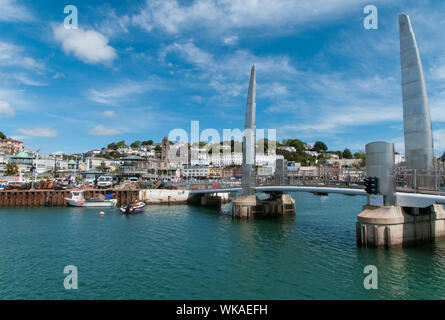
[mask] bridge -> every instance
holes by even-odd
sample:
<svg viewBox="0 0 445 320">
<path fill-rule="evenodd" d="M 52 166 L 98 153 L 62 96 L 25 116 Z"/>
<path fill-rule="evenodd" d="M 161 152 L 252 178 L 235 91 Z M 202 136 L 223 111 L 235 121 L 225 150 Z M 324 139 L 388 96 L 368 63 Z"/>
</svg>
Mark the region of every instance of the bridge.
<svg viewBox="0 0 445 320">
<path fill-rule="evenodd" d="M 341 194 L 355 196 L 366 196 L 368 195 L 363 188 L 345 187 L 306 186 L 288 185 L 266 185 L 262 186 L 258 186 L 254 187 L 255 192 L 307 192 L 317 194 Z M 403 189 L 399 189 L 399 191 L 395 193 L 397 201 L 395 205 L 405 207 L 411 207 L 424 208 L 436 204 L 445 204 L 445 193 L 441 192 L 441 194 L 436 194 L 417 192 L 416 193 L 404 191 Z M 213 188 L 190 190 L 190 194 L 201 194 L 203 195 L 208 194 L 217 195 L 221 193 L 238 193 L 242 192 L 242 187 L 229 187 L 227 188 Z"/>
<path fill-rule="evenodd" d="M 445 194 L 441 189 L 445 184 L 445 176 L 444 171 L 435 166 L 430 113 L 423 69 L 416 40 L 410 19 L 402 13 L 399 18 L 401 70 L 406 169 L 396 169 L 394 162 L 394 144 L 390 142 L 371 142 L 366 145 L 366 177 L 372 177 L 375 189 L 369 193 L 358 186 L 353 186 L 349 183 L 345 186 L 340 187 L 323 185 L 311 186 L 303 185 L 291 184 L 287 176 L 284 164 L 277 159 L 274 185 L 262 185 L 257 183 L 255 163 L 256 125 L 256 68 L 252 67 L 247 98 L 243 145 L 243 159 L 241 187 L 233 186 L 222 188 L 209 188 L 189 191 L 190 193 L 205 198 L 209 197 L 217 198 L 218 194 L 232 192 L 241 193 L 233 203 L 232 214 L 234 218 L 274 217 L 295 214 L 295 202 L 287 192 L 310 192 L 318 194 L 327 194 L 332 193 L 366 197 L 366 203 L 356 220 L 357 242 L 361 246 L 380 247 L 392 247 L 433 240 L 445 236 L 445 210 L 441 204 L 445 204 Z M 269 193 L 269 199 L 259 200 L 255 195 L 259 192 Z"/>
</svg>

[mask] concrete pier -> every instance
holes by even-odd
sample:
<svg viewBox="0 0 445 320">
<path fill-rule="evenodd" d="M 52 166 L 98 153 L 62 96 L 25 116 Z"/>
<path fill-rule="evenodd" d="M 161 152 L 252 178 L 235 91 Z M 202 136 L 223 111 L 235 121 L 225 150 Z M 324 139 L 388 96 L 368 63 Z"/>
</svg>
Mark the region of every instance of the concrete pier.
<svg viewBox="0 0 445 320">
<path fill-rule="evenodd" d="M 358 215 L 356 226 L 357 244 L 361 246 L 377 248 L 386 248 L 407 246 L 430 241 L 440 238 L 445 237 L 445 211 L 442 205 L 435 205 L 423 207 L 420 202 L 414 207 L 404 207 L 400 206 L 395 195 L 395 190 L 393 174 L 394 166 L 394 147 L 392 143 L 382 142 L 374 142 L 366 145 L 367 173 L 367 177 L 377 177 L 379 194 L 375 195 L 368 195 L 368 203 L 363 208 L 362 212 Z"/>
<path fill-rule="evenodd" d="M 263 200 L 258 199 L 255 195 L 242 195 L 233 202 L 232 215 L 235 218 L 245 219 L 264 218 L 288 216 L 295 215 L 296 209 L 294 200 L 289 194 L 277 193 L 272 193 L 269 199 Z"/>
<path fill-rule="evenodd" d="M 445 237 L 445 211 L 442 205 L 435 205 L 423 209 L 424 214 L 418 215 L 414 215 L 410 212 L 410 208 L 395 206 L 378 207 L 372 206 L 364 206 L 363 211 L 359 214 L 356 228 L 358 245 L 367 247 L 378 248 L 385 248 L 409 246 L 436 240 Z"/>
</svg>

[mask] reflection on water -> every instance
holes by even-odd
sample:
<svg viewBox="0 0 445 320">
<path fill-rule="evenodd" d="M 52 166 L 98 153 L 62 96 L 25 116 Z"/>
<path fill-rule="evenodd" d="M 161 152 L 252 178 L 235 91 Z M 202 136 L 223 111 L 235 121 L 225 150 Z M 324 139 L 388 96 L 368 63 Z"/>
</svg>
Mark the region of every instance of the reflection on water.
<svg viewBox="0 0 445 320">
<path fill-rule="evenodd" d="M 357 248 L 355 236 L 356 215 L 360 212 L 364 198 L 338 195 L 320 196 L 296 192 L 297 213 L 295 217 L 249 221 L 231 220 L 231 204 L 224 205 L 221 210 L 183 205 L 175 206 L 148 206 L 143 214 L 122 217 L 116 209 L 107 209 L 104 216 L 98 215 L 101 210 L 82 208 L 22 208 L 0 209 L 0 297 L 6 299 L 226 299 L 427 299 L 444 299 L 445 241 L 416 247 L 385 250 Z M 63 267 L 69 264 L 77 265 L 79 272 L 79 291 L 66 291 L 63 287 Z M 363 286 L 365 265 L 374 265 L 378 267 L 379 290 L 366 290 Z"/>
</svg>

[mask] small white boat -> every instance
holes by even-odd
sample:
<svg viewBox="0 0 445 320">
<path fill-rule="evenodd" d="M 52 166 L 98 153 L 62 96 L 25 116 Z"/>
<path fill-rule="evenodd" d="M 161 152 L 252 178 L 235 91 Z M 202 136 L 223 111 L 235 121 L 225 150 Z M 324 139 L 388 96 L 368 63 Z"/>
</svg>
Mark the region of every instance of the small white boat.
<svg viewBox="0 0 445 320">
<path fill-rule="evenodd" d="M 143 211 L 146 204 L 143 202 L 142 202 L 136 200 L 134 204 L 128 204 L 127 206 L 123 206 L 120 208 L 121 214 L 132 214 L 139 213 Z"/>
<path fill-rule="evenodd" d="M 66 202 L 67 200 L 68 205 L 78 207 L 112 207 L 116 206 L 117 202 L 117 199 L 92 200 L 86 200 L 84 196 L 84 191 L 82 190 L 73 190 L 72 192 L 71 190 L 72 197 L 70 198 L 65 198 Z"/>
</svg>

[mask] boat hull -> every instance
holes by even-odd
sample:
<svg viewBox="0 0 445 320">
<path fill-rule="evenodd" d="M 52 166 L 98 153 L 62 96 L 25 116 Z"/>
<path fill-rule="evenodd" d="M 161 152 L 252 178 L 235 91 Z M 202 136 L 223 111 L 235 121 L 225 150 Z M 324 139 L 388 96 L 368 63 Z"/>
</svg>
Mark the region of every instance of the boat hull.
<svg viewBox="0 0 445 320">
<path fill-rule="evenodd" d="M 140 213 L 144 210 L 145 206 L 145 204 L 139 204 L 138 206 L 134 207 L 132 207 L 128 209 L 124 207 L 122 207 L 120 208 L 121 214 L 131 214 Z"/>
<path fill-rule="evenodd" d="M 69 206 L 78 207 L 112 207 L 116 206 L 117 202 L 117 199 L 103 200 L 82 200 L 84 201 L 74 200 L 69 198 L 65 198 Z"/>
</svg>

